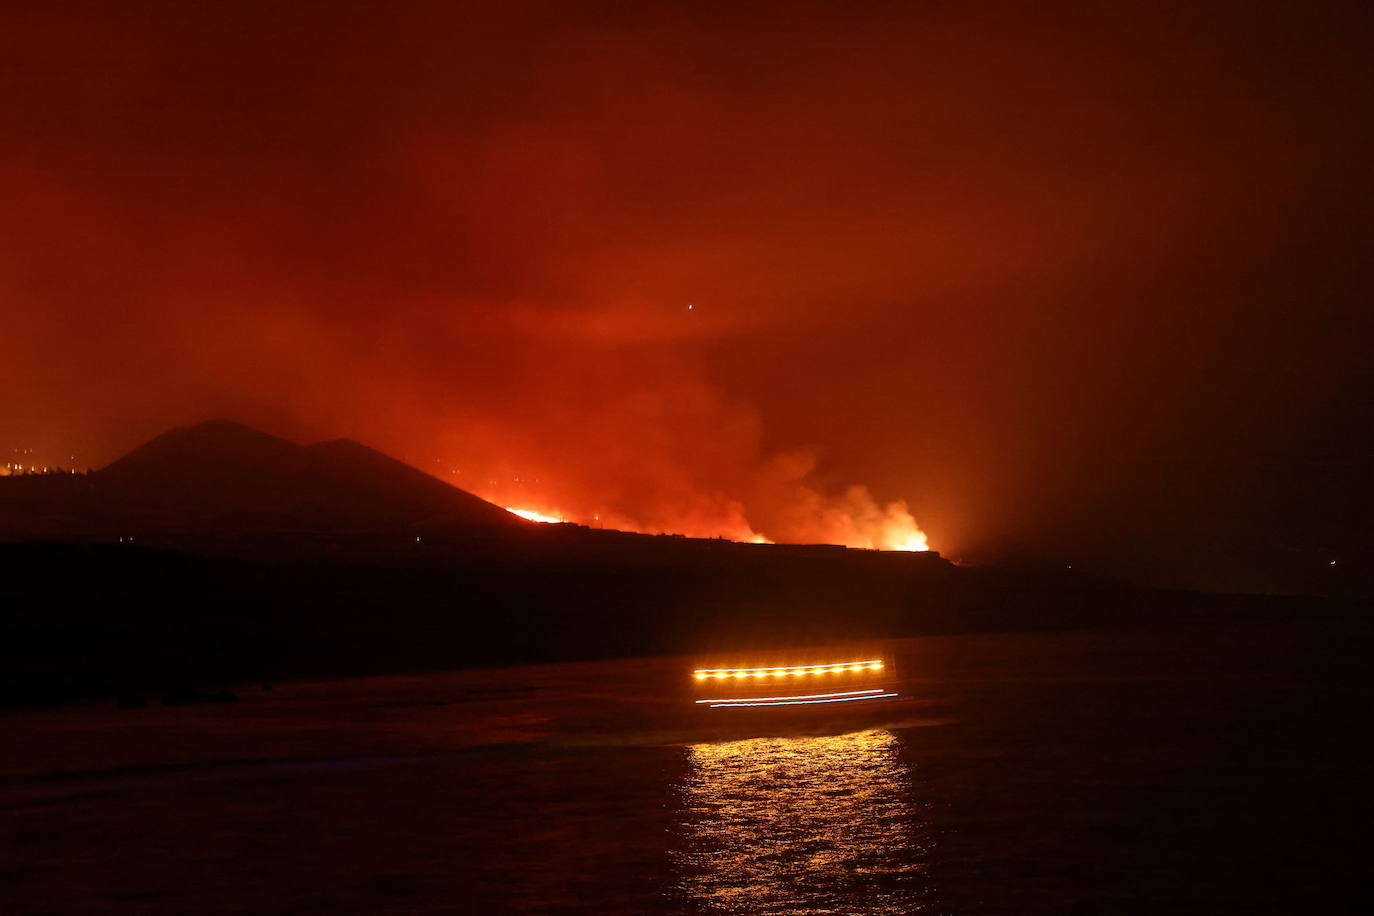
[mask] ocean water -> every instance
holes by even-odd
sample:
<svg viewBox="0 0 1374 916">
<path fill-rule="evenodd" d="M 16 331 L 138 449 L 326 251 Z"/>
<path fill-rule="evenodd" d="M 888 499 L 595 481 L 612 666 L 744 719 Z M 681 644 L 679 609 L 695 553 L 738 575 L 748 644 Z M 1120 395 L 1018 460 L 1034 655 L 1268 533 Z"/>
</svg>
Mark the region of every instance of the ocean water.
<svg viewBox="0 0 1374 916">
<path fill-rule="evenodd" d="M 929 828 L 896 732 L 886 729 L 872 729 L 830 736 L 774 737 L 689 745 L 689 773 L 680 781 L 677 802 L 684 847 L 675 854 L 676 890 L 684 907 L 707 911 L 813 914 L 860 906 L 869 914 L 899 914 L 918 911 L 933 900 L 924 846 Z"/>
<path fill-rule="evenodd" d="M 1 714 L 0 809 L 5 845 L 0 874 L 0 912 L 275 913 L 722 913 L 755 914 L 1344 912 L 1361 891 L 1365 758 L 1357 748 L 1368 696 L 1357 642 L 1345 631 L 1273 626 L 914 639 L 884 644 L 891 683 L 907 703 L 883 713 L 831 710 L 811 716 L 724 719 L 689 708 L 691 659 L 648 659 L 240 688 L 241 703 L 219 706 L 117 710 L 101 705 Z"/>
</svg>

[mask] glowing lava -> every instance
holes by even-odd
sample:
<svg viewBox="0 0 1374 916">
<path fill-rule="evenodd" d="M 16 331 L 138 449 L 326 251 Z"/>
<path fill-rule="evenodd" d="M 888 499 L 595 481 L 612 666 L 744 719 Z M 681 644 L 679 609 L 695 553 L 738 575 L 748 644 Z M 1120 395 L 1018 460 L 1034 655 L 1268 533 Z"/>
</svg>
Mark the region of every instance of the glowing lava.
<svg viewBox="0 0 1374 916">
<path fill-rule="evenodd" d="M 826 543 L 861 549 L 912 552 L 924 552 L 930 549 L 927 538 L 902 501 L 895 501 L 880 509 L 870 501 L 857 506 L 852 514 L 845 514 L 829 529 L 810 532 L 799 543 Z M 723 537 L 734 542 L 757 544 L 774 544 L 774 540 L 752 529 L 741 515 L 720 525 L 696 524 L 669 527 L 645 526 L 633 519 L 613 514 L 596 514 L 591 523 L 553 511 L 545 512 L 505 505 L 505 510 L 526 520 L 544 523 L 565 523 L 592 524 L 596 527 L 649 534 L 676 534 L 701 538 Z"/>
<path fill-rule="evenodd" d="M 566 519 L 537 512 L 532 510 L 509 507 L 503 507 L 509 512 L 522 518 L 536 522 L 547 523 L 561 523 L 566 521 Z"/>
<path fill-rule="evenodd" d="M 916 552 L 929 551 L 929 547 L 926 535 L 918 528 L 904 539 L 895 544 L 889 549 L 903 551 Z"/>
</svg>

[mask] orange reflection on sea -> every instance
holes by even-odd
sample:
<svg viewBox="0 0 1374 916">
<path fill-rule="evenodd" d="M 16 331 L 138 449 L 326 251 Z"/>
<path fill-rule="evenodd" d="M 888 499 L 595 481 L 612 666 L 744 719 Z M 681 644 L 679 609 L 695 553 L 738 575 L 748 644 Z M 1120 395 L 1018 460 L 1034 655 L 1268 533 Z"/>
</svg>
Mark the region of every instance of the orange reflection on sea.
<svg viewBox="0 0 1374 916">
<path fill-rule="evenodd" d="M 768 738 L 689 746 L 691 770 L 681 786 L 683 849 L 677 856 L 678 890 L 693 910 L 752 914 L 913 913 L 934 906 L 926 874 L 922 808 L 915 800 L 910 771 L 901 756 L 901 739 L 889 730 L 870 730 L 835 736 Z"/>
</svg>

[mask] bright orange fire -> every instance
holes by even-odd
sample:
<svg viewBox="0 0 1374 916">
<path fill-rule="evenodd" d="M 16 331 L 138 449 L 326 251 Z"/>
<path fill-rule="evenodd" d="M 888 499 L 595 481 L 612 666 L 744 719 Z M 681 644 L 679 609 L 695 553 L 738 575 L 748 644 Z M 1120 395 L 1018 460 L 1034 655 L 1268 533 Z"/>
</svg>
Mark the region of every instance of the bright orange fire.
<svg viewBox="0 0 1374 916">
<path fill-rule="evenodd" d="M 647 521 L 609 509 L 589 512 L 586 506 L 555 508 L 542 494 L 529 492 L 529 483 L 538 483 L 538 479 L 511 477 L 506 484 L 491 478 L 485 486 L 474 487 L 474 492 L 524 519 L 542 523 L 573 523 L 591 527 L 654 535 L 676 535 L 694 538 L 719 538 L 747 544 L 831 544 L 866 550 L 918 552 L 930 550 L 928 539 L 912 515 L 906 502 L 900 499 L 882 503 L 875 501 L 864 487 L 852 487 L 838 498 L 826 499 L 806 490 L 799 510 L 780 520 L 779 531 L 771 537 L 755 529 L 746 514 L 746 506 L 735 500 L 711 503 L 703 510 L 699 503 L 688 505 L 672 518 Z"/>
<path fill-rule="evenodd" d="M 546 514 L 527 509 L 511 507 L 503 507 L 508 511 L 522 518 L 536 522 L 549 523 L 560 523 L 568 521 L 565 518 Z"/>
<path fill-rule="evenodd" d="M 927 536 L 919 528 L 915 528 L 906 538 L 887 549 L 903 551 L 918 552 L 929 551 Z"/>
<path fill-rule="evenodd" d="M 927 536 L 907 513 L 901 512 L 890 516 L 876 537 L 837 537 L 847 547 L 881 550 L 919 552 L 930 550 Z M 519 507 L 505 506 L 505 510 L 527 520 L 544 523 L 565 523 L 573 520 L 560 513 L 547 513 Z M 728 539 L 744 543 L 761 544 L 772 544 L 776 542 L 763 535 L 746 528 L 743 532 L 734 532 L 724 535 Z M 640 527 L 626 519 L 610 518 L 610 524 L 603 525 L 601 517 L 597 516 L 594 521 L 597 527 L 606 527 L 629 531 L 639 531 Z M 671 533 L 658 531 L 647 531 L 641 533 Z"/>
</svg>

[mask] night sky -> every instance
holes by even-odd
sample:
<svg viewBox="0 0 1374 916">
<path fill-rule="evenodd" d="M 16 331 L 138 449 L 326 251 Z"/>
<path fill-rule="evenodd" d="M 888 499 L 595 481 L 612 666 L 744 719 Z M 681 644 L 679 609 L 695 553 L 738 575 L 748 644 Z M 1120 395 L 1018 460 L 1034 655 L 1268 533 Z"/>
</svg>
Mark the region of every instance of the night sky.
<svg viewBox="0 0 1374 916">
<path fill-rule="evenodd" d="M 860 543 L 907 508 L 942 553 L 978 559 L 1013 550 L 1145 569 L 1184 555 L 1273 550 L 1342 558 L 1368 545 L 1371 444 L 1371 14 L 1357 5 L 1140 3 L 429 4 L 64 2 L 9 9 L 0 33 L 0 443 L 98 466 L 169 426 L 225 416 L 303 441 L 349 435 L 502 503 L 650 530 Z"/>
</svg>

